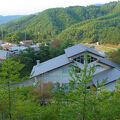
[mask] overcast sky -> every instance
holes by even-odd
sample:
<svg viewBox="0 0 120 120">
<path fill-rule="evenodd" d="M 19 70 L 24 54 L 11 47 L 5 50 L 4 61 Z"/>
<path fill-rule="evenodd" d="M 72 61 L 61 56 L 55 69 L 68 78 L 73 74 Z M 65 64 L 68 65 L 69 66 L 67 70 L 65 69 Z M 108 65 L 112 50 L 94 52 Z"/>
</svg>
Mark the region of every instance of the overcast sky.
<svg viewBox="0 0 120 120">
<path fill-rule="evenodd" d="M 119 1 L 117 0 L 0 0 L 0 15 L 10 15 L 31 14 L 42 11 L 49 8 L 62 7 L 74 6 L 75 5 L 85 6 L 93 4 L 102 3 L 109 3 L 111 1 Z"/>
</svg>

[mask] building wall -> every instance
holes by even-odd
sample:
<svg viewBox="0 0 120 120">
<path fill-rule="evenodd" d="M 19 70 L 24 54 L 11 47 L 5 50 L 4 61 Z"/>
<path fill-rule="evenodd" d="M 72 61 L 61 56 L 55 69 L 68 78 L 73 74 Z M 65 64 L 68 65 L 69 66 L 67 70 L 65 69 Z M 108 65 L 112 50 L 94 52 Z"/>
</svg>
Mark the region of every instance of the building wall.
<svg viewBox="0 0 120 120">
<path fill-rule="evenodd" d="M 71 69 L 70 65 L 66 65 L 66 66 L 59 68 L 44 74 L 38 76 L 33 79 L 37 82 L 38 81 L 44 81 L 45 83 L 51 81 L 53 83 L 59 82 L 60 84 L 64 83 L 68 83 L 70 78 L 69 74 L 69 70 Z"/>
<path fill-rule="evenodd" d="M 69 74 L 70 68 L 71 70 L 71 65 L 70 64 L 65 66 L 54 70 L 46 73 L 38 76 L 34 78 L 35 83 L 39 82 L 37 81 L 42 81 L 46 83 L 47 82 L 51 81 L 53 83 L 59 82 L 60 84 L 64 83 L 68 83 L 71 78 Z M 97 69 L 95 73 L 96 74 L 105 70 L 109 69 L 109 67 L 104 65 L 101 66 L 104 68 Z M 95 63 L 90 65 L 92 66 L 97 64 L 98 66 L 98 63 L 94 62 Z M 80 63 L 79 66 L 83 68 L 83 67 Z M 101 65 L 100 63 L 99 65 Z"/>
</svg>

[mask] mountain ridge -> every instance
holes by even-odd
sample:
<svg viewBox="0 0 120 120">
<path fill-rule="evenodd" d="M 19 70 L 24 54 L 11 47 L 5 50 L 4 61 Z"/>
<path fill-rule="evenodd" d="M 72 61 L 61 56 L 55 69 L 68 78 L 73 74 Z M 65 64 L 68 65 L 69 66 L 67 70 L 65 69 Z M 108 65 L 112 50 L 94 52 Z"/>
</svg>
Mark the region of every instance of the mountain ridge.
<svg viewBox="0 0 120 120">
<path fill-rule="evenodd" d="M 36 15 L 32 15 L 23 17 L 19 19 L 9 22 L 3 26 L 4 30 L 7 30 L 6 33 L 5 39 L 8 41 L 15 41 L 16 37 L 18 41 L 24 39 L 24 34 L 26 31 L 27 35 L 27 39 L 33 39 L 37 42 L 42 41 L 49 41 L 55 39 L 59 40 L 59 38 L 66 39 L 71 38 L 72 40 L 73 36 L 70 36 L 68 38 L 64 37 L 60 37 L 63 35 L 64 36 L 69 36 L 67 35 L 63 34 L 65 31 L 70 30 L 68 33 L 70 33 L 70 31 L 72 31 L 71 27 L 75 25 L 75 26 L 78 26 L 82 24 L 81 28 L 78 29 L 82 29 L 83 27 L 83 24 L 87 24 L 85 26 L 88 30 L 92 30 L 86 27 L 87 25 L 92 26 L 92 21 L 96 23 L 97 24 L 101 24 L 100 20 L 101 21 L 103 21 L 107 19 L 111 19 L 119 16 L 119 2 L 112 2 L 110 3 L 98 6 L 93 5 L 85 7 L 83 6 L 72 6 L 64 8 L 54 8 L 48 9 Z M 96 39 L 95 41 L 94 36 L 95 32 L 93 32 L 94 34 L 89 36 L 92 36 L 91 39 L 93 38 L 94 39 L 89 41 L 91 42 L 95 42 L 99 40 Z M 75 29 L 75 27 L 73 27 L 77 35 L 78 31 L 77 32 L 78 28 L 76 27 L 76 30 Z M 81 39 L 80 41 L 87 39 L 87 37 L 83 39 Z M 96 30 L 95 26 L 94 29 L 91 31 L 96 31 Z M 77 41 L 78 39 L 79 33 L 77 36 Z M 19 37 L 17 36 L 18 34 L 19 36 Z M 115 21 L 110 21 L 113 22 Z M 82 34 L 81 32 L 80 35 Z"/>
<path fill-rule="evenodd" d="M 0 15 L 0 24 L 4 24 L 8 22 L 13 20 L 18 19 L 23 16 L 27 16 L 25 15 L 8 15 L 6 16 Z"/>
</svg>

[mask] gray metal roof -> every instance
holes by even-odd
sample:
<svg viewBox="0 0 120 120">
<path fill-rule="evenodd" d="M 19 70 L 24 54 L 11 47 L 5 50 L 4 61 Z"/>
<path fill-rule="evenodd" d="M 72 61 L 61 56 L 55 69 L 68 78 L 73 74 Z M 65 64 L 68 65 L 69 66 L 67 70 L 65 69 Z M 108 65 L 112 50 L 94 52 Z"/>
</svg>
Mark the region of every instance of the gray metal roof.
<svg viewBox="0 0 120 120">
<path fill-rule="evenodd" d="M 106 79 L 105 83 L 103 84 L 106 84 L 114 81 L 118 79 L 119 77 L 120 79 L 120 71 L 119 70 L 115 68 L 111 68 L 111 69 L 106 70 L 95 75 L 93 79 L 93 83 L 97 86 L 97 80 L 99 84 L 100 83 L 105 79 Z"/>
<path fill-rule="evenodd" d="M 65 50 L 65 54 L 66 54 L 68 58 L 83 52 L 87 51 L 97 55 L 103 57 L 100 53 L 93 49 L 88 47 L 81 44 L 76 44 L 78 45 L 75 45 L 66 49 Z"/>
<path fill-rule="evenodd" d="M 55 69 L 62 66 L 66 65 L 66 64 L 70 63 L 70 62 L 67 57 L 66 54 L 62 54 L 64 55 L 61 55 L 55 58 L 49 60 L 45 62 L 41 63 L 38 65 L 34 66 L 32 72 L 32 76 L 29 78 L 35 77 L 33 76 L 37 76 L 44 73 Z"/>
<path fill-rule="evenodd" d="M 107 59 L 103 58 L 99 58 L 99 60 L 98 61 L 108 65 L 116 68 L 120 70 L 120 65 L 117 64 Z"/>
</svg>

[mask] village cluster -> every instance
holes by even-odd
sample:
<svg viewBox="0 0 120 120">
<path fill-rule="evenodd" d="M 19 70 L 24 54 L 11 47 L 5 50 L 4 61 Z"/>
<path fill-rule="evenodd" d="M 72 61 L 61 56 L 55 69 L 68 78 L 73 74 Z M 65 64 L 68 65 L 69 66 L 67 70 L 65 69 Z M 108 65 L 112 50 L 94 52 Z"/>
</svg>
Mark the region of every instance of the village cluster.
<svg viewBox="0 0 120 120">
<path fill-rule="evenodd" d="M 34 45 L 33 40 L 28 40 L 20 41 L 19 44 L 12 43 L 6 42 L 2 42 L 4 41 L 0 40 L 0 49 L 1 47 L 0 54 L 0 61 L 2 61 L 6 59 L 7 57 L 11 57 L 12 56 L 20 53 L 20 51 L 24 51 L 29 47 L 33 48 L 35 51 L 39 50 L 39 47 L 40 43 L 35 44 Z"/>
<path fill-rule="evenodd" d="M 72 63 L 75 67 L 76 63 L 82 70 L 84 68 L 85 64 L 85 56 L 87 52 L 87 56 L 88 68 L 91 66 L 95 66 L 95 72 L 91 82 L 88 85 L 88 87 L 93 86 L 97 87 L 97 83 L 101 83 L 102 81 L 102 80 L 106 79 L 106 82 L 104 83 L 105 89 L 112 90 L 116 89 L 115 88 L 116 82 L 120 77 L 120 67 L 119 65 L 108 60 L 99 52 L 93 49 L 88 47 L 81 44 L 77 44 L 64 50 L 64 54 L 57 57 L 51 59 L 47 61 L 40 63 L 40 60 L 36 60 L 37 62 L 37 63 L 33 68 L 31 72 L 31 75 L 29 79 L 23 82 L 20 86 L 27 86 L 40 82 L 46 83 L 51 82 L 54 84 L 57 82 L 58 82 L 63 86 L 65 85 L 63 84 L 68 84 L 70 77 L 68 72 L 69 72 Z M 39 50 L 39 47 L 40 43 L 34 44 L 33 45 L 33 40 L 24 40 L 26 41 L 21 41 L 20 40 L 19 45 L 6 42 L 7 43 L 1 43 L 0 45 L 2 48 L 2 50 L 0 50 L 0 61 L 2 61 L 8 57 L 6 56 L 12 56 L 19 53 L 21 50 L 24 51 L 29 47 L 27 46 L 34 48 L 35 51 Z M 77 71 L 78 75 L 81 71 Z"/>
</svg>

